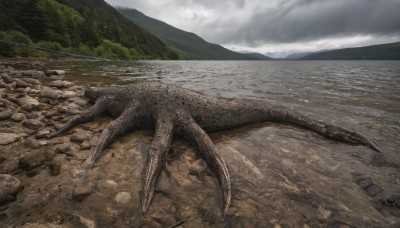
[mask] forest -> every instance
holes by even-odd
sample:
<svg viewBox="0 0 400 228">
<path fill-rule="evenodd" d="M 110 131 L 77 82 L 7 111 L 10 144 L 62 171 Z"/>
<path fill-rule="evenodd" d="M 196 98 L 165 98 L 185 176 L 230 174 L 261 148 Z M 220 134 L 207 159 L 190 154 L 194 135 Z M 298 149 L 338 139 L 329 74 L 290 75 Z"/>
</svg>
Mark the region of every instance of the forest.
<svg viewBox="0 0 400 228">
<path fill-rule="evenodd" d="M 12 0 L 0 0 L 0 39 L 45 48 L 101 58 L 133 60 L 140 59 L 177 59 L 181 57 L 158 38 L 118 13 L 115 9 L 102 0 Z M 26 56 L 47 57 L 57 55 L 51 53 L 20 46 L 16 46 L 0 42 L 0 56 L 12 57 L 17 56 Z"/>
</svg>

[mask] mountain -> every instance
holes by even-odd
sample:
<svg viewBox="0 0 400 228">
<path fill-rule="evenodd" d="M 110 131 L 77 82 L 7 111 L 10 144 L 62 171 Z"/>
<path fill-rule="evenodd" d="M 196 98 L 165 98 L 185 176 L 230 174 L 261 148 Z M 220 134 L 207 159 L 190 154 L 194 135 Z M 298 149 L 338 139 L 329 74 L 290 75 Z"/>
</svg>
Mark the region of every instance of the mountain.
<svg viewBox="0 0 400 228">
<path fill-rule="evenodd" d="M 392 43 L 376 45 L 362 47 L 341 49 L 326 51 L 319 52 L 306 55 L 298 59 L 305 60 L 400 60 L 400 42 L 395 42 L 397 43 Z"/>
<path fill-rule="evenodd" d="M 256 57 L 246 55 L 229 50 L 217 44 L 212 44 L 207 42 L 203 39 L 195 34 L 181 30 L 161 21 L 149 17 L 134 9 L 122 8 L 117 8 L 118 12 L 119 12 L 138 25 L 151 32 L 157 36 L 174 50 L 181 54 L 181 56 L 186 56 L 190 59 L 197 60 L 254 60 Z"/>
<path fill-rule="evenodd" d="M 58 50 L 75 52 L 108 58 L 127 59 L 174 59 L 178 58 L 178 54 L 169 49 L 164 42 L 149 32 L 140 27 L 120 14 L 103 0 L 15 0 L 11 1 L 5 0 L 0 0 L 0 39 L 11 40 Z M 7 46 L 8 52 L 0 49 L 0 54 L 7 55 L 17 55 L 22 53 L 14 53 L 11 51 L 22 51 L 18 49 L 12 50 Z M 24 53 L 28 55 L 31 53 Z"/>
<path fill-rule="evenodd" d="M 245 53 L 240 53 L 248 57 L 249 58 L 251 58 L 255 60 L 271 60 L 273 59 L 269 57 L 260 53 L 249 52 Z"/>
</svg>

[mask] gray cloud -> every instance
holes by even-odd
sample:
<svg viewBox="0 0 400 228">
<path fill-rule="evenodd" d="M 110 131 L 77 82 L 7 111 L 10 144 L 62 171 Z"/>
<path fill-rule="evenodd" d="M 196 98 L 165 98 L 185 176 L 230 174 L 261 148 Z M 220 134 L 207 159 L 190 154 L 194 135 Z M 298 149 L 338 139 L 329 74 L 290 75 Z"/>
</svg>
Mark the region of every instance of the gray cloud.
<svg viewBox="0 0 400 228">
<path fill-rule="evenodd" d="M 275 44 L 308 43 L 319 40 L 363 36 L 370 37 L 363 40 L 367 43 L 373 43 L 374 37 L 379 37 L 379 41 L 384 41 L 386 36 L 389 41 L 400 39 L 400 0 L 267 0 L 171 0 L 166 0 L 161 4 L 156 0 L 107 0 L 111 5 L 121 5 L 135 8 L 150 16 L 164 21 L 177 27 L 197 34 L 209 41 L 221 44 L 239 45 L 245 47 L 260 47 L 266 44 Z"/>
</svg>

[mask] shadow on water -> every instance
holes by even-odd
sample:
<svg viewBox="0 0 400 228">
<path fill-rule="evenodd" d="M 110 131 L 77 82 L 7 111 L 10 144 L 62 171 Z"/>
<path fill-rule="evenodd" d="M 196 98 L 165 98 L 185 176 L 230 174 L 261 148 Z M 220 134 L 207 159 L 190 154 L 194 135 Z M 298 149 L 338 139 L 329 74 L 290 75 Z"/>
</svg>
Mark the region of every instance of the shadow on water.
<svg viewBox="0 0 400 228">
<path fill-rule="evenodd" d="M 98 175 L 94 181 L 100 186 L 104 181 L 109 179 L 122 184 L 113 192 L 99 188 L 98 193 L 86 201 L 85 207 L 104 217 L 97 220 L 101 224 L 108 224 L 107 205 L 99 209 L 97 201 L 110 197 L 117 191 L 128 191 L 136 204 L 123 205 L 117 211 L 131 224 L 201 226 L 263 227 L 267 226 L 310 227 L 341 226 L 355 227 L 376 226 L 399 226 L 398 208 L 385 202 L 399 191 L 400 105 L 400 94 L 398 90 L 400 83 L 400 63 L 395 61 L 309 61 L 303 62 L 267 61 L 188 61 L 86 62 L 73 61 L 64 63 L 54 63 L 54 67 L 66 69 L 68 79 L 83 84 L 100 86 L 135 82 L 139 80 L 156 80 L 177 85 L 215 95 L 263 99 L 293 108 L 318 119 L 355 129 L 373 139 L 385 153 L 381 156 L 367 147 L 341 143 L 327 139 L 305 129 L 279 123 L 258 123 L 210 134 L 228 165 L 231 173 L 233 192 L 232 206 L 222 222 L 220 208 L 222 203 L 217 183 L 194 149 L 183 139 L 175 140 L 148 215 L 140 215 L 139 195 L 144 158 L 140 150 L 140 143 L 151 144 L 152 131 L 135 131 L 124 136 L 111 148 L 114 159 L 108 153 L 99 165 L 108 167 L 103 173 L 100 167 L 92 171 Z M 376 186 L 381 190 L 374 193 L 368 186 Z M 365 186 L 363 180 L 370 180 L 370 185 Z"/>
</svg>

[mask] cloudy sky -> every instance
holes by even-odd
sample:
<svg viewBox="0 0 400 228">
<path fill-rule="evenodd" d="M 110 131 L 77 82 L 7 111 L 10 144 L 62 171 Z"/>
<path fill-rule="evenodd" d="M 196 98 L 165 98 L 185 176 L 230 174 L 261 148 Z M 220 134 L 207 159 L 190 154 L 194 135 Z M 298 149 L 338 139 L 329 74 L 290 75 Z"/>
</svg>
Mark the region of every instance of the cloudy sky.
<svg viewBox="0 0 400 228">
<path fill-rule="evenodd" d="M 217 43 L 236 51 L 256 51 L 262 53 L 289 53 L 359 46 L 400 41 L 400 0 L 105 0 L 113 6 L 123 6 L 136 9 L 151 17 L 158 19 L 183 30 L 195 33 L 209 42 Z"/>
</svg>

